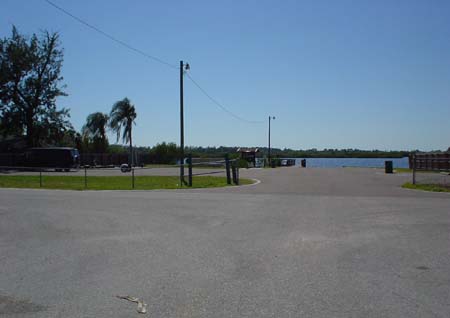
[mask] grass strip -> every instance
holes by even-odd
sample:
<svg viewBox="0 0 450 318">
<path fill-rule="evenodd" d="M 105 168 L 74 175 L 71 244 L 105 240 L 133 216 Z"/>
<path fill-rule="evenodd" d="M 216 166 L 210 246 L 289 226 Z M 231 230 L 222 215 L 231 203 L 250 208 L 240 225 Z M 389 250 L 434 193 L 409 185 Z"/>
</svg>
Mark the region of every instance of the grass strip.
<svg viewBox="0 0 450 318">
<path fill-rule="evenodd" d="M 84 176 L 48 176 L 42 175 L 42 188 L 47 189 L 82 190 L 132 190 L 132 181 L 131 176 L 88 176 L 87 181 L 87 188 L 85 188 L 85 181 Z M 135 176 L 135 190 L 173 189 L 180 189 L 179 177 L 175 176 Z M 41 188 L 40 183 L 39 176 L 21 176 L 0 176 L 0 188 Z M 209 188 L 230 186 L 226 182 L 226 177 L 202 176 L 193 176 L 193 188 Z M 248 179 L 240 179 L 240 185 L 251 184 L 255 181 Z M 186 185 L 182 188 L 188 188 Z"/>
<path fill-rule="evenodd" d="M 413 171 L 412 169 L 406 168 L 395 168 L 394 171 L 396 173 L 412 173 Z M 434 170 L 416 170 L 416 173 L 445 173 L 444 171 Z"/>
<path fill-rule="evenodd" d="M 409 183 L 409 182 L 402 185 L 403 188 L 419 190 L 435 192 L 450 192 L 450 186 L 446 186 L 437 184 L 415 184 Z"/>
</svg>

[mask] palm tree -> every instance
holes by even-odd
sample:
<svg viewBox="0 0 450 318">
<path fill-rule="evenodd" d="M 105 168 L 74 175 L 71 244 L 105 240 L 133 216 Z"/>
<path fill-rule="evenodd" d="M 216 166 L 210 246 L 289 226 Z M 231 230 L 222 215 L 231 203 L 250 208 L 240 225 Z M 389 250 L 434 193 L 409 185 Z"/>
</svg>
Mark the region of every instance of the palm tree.
<svg viewBox="0 0 450 318">
<path fill-rule="evenodd" d="M 96 112 L 91 114 L 87 116 L 86 123 L 82 129 L 83 138 L 93 141 L 95 147 L 100 149 L 95 149 L 96 151 L 100 150 L 100 152 L 106 152 L 107 142 L 106 130 L 108 123 L 109 119 L 108 115 L 100 112 Z"/>
<path fill-rule="evenodd" d="M 130 159 L 129 163 L 132 167 L 134 163 L 133 157 L 132 134 L 132 125 L 135 124 L 135 119 L 137 115 L 134 107 L 128 98 L 123 98 L 125 99 L 119 101 L 114 104 L 110 113 L 110 127 L 117 135 L 117 140 L 118 142 L 122 133 L 122 141 L 126 143 L 129 142 L 130 148 Z"/>
</svg>

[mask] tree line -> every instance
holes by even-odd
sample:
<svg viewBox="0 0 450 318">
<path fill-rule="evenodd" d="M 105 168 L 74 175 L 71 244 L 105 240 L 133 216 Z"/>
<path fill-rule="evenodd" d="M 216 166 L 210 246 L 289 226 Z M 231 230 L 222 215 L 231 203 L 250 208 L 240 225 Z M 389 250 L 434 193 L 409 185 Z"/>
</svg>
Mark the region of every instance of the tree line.
<svg viewBox="0 0 450 318">
<path fill-rule="evenodd" d="M 316 149 L 296 150 L 287 148 L 283 149 L 277 148 L 271 148 L 271 156 L 274 158 L 399 158 L 406 157 L 412 152 L 406 151 L 391 151 L 371 150 L 349 149 L 326 149 L 320 150 Z M 151 163 L 175 163 L 179 158 L 179 147 L 174 143 L 161 142 L 153 147 L 137 147 L 136 152 L 142 155 L 149 154 Z M 240 147 L 230 147 L 222 146 L 216 147 L 186 146 L 184 152 L 189 153 L 195 158 L 223 158 L 227 153 L 231 159 L 239 158 L 240 154 L 238 151 Z M 126 151 L 125 147 L 117 145 L 111 145 L 108 149 L 108 153 L 120 153 Z M 258 156 L 263 157 L 268 157 L 268 147 L 260 147 L 258 150 Z"/>
<path fill-rule="evenodd" d="M 393 151 L 371 150 L 349 149 L 327 149 L 319 150 L 314 148 L 302 150 L 296 150 L 288 148 L 281 149 L 271 147 L 271 156 L 281 158 L 401 158 L 409 155 L 410 151 Z M 218 147 L 187 147 L 185 151 L 192 153 L 196 157 L 223 157 L 226 153 L 233 154 L 237 154 L 237 152 L 240 147 L 225 147 L 222 146 Z M 260 157 L 267 157 L 268 153 L 268 147 L 259 147 L 258 149 Z"/>
</svg>

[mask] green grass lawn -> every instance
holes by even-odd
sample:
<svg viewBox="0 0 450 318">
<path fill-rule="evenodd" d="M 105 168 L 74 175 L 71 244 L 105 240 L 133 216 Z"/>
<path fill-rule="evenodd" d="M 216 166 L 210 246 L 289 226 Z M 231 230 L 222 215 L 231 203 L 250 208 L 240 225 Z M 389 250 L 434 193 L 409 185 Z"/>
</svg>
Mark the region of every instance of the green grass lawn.
<svg viewBox="0 0 450 318">
<path fill-rule="evenodd" d="M 85 188 L 85 181 L 84 176 L 48 176 L 42 175 L 42 188 L 49 189 L 84 190 L 132 190 L 132 184 L 131 176 L 88 176 L 87 181 L 87 188 Z M 179 181 L 179 177 L 175 176 L 135 176 L 135 190 L 142 190 L 165 189 L 176 189 L 180 188 Z M 39 176 L 19 176 L 0 176 L 0 188 L 41 188 L 40 183 Z M 200 176 L 193 176 L 193 188 L 200 188 L 223 187 L 228 186 L 226 182 L 226 177 Z M 252 184 L 254 181 L 247 179 L 240 179 L 240 184 Z M 182 187 L 187 189 L 187 186 Z"/>
<path fill-rule="evenodd" d="M 406 168 L 394 168 L 394 172 L 397 173 L 412 173 L 412 169 Z"/>
<path fill-rule="evenodd" d="M 446 186 L 434 184 L 413 184 L 408 182 L 402 185 L 403 188 L 421 190 L 425 191 L 440 192 L 450 192 L 450 186 Z"/>
<path fill-rule="evenodd" d="M 145 164 L 144 167 L 147 168 L 178 168 L 180 167 L 174 164 Z"/>
<path fill-rule="evenodd" d="M 394 171 L 396 173 L 412 173 L 413 171 L 412 169 L 406 168 L 395 168 Z M 441 171 L 435 171 L 429 170 L 431 171 L 423 170 L 416 170 L 416 173 L 441 173 Z"/>
<path fill-rule="evenodd" d="M 171 164 L 147 164 L 143 167 L 148 168 L 175 168 L 179 169 L 180 167 L 179 165 Z M 193 169 L 215 169 L 219 168 L 217 166 L 209 165 L 204 165 L 194 164 L 193 167 Z M 188 169 L 188 164 L 185 164 L 185 169 Z M 224 169 L 224 167 L 220 167 L 219 169 Z"/>
</svg>

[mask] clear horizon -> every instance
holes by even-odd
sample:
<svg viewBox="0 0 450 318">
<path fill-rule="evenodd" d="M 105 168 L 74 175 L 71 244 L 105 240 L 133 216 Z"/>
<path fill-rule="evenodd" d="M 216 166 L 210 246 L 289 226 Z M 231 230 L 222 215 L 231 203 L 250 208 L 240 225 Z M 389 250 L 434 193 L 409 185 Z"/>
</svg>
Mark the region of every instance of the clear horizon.
<svg viewBox="0 0 450 318">
<path fill-rule="evenodd" d="M 192 77 L 215 99 L 239 116 L 249 120 L 265 121 L 261 124 L 251 124 L 235 119 L 214 104 L 185 76 L 185 144 L 200 146 L 258 145 L 267 148 L 267 116 L 277 116 L 272 123 L 272 144 L 273 148 L 310 149 L 341 149 L 356 148 L 366 150 L 446 150 L 450 145 L 450 59 L 450 3 L 446 1 L 326 1 L 286 1 L 282 2 L 258 1 L 217 3 L 202 1 L 194 3 L 181 2 L 112 1 L 85 1 L 51 0 L 58 5 L 91 24 L 143 51 L 175 65 L 182 59 L 190 64 Z M 138 115 L 133 138 L 138 146 L 152 146 L 162 141 L 179 143 L 179 84 L 178 71 L 143 57 L 102 36 L 57 10 L 44 1 L 4 0 L 0 5 L 0 37 L 10 36 L 13 24 L 26 36 L 46 30 L 59 32 L 65 54 L 62 72 L 69 96 L 58 100 L 59 106 L 71 108 L 71 121 L 76 129 L 80 130 L 88 114 L 96 111 L 109 112 L 114 101 L 127 97 L 135 104 Z M 115 144 L 115 137 L 110 133 L 110 143 Z"/>
</svg>

